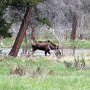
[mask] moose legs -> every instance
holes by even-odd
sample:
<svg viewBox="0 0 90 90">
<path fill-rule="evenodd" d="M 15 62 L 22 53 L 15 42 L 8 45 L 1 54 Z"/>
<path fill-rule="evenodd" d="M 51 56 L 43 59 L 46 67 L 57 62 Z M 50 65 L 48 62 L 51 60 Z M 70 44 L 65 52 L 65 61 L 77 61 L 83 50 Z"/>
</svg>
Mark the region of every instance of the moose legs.
<svg viewBox="0 0 90 90">
<path fill-rule="evenodd" d="M 31 55 L 33 55 L 36 50 L 40 50 L 45 51 L 45 56 L 48 54 L 46 53 L 51 54 L 50 52 L 50 48 L 46 47 L 42 49 L 42 48 L 37 49 L 39 48 L 32 48 L 32 49 L 31 53 L 32 51 Z"/>
<path fill-rule="evenodd" d="M 51 54 L 49 49 L 45 50 L 45 57 L 46 55 L 48 54 L 46 53 Z"/>
</svg>

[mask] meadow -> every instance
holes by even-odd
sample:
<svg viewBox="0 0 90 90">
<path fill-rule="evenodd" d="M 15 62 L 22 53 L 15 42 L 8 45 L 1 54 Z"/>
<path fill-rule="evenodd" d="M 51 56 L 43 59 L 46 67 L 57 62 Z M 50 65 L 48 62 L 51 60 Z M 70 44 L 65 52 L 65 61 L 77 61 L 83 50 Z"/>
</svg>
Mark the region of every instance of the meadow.
<svg viewBox="0 0 90 90">
<path fill-rule="evenodd" d="M 74 42 L 68 39 L 68 40 L 63 40 L 64 41 L 60 40 L 60 42 L 59 43 L 61 44 L 61 43 L 63 43 L 64 48 L 72 48 L 73 46 L 76 46 L 76 48 L 90 49 L 90 40 L 85 40 L 84 38 L 83 40 L 76 39 Z M 14 43 L 15 40 L 15 38 L 13 37 L 12 38 L 6 38 L 1 41 L 3 42 L 3 46 L 1 46 L 1 44 L 0 44 L 0 47 L 12 47 Z M 21 47 L 25 47 L 26 46 L 26 43 L 24 39 L 23 41 Z M 51 41 L 58 45 L 58 41 L 53 39 L 50 39 Z M 39 42 L 41 40 L 41 41 L 45 41 L 41 39 L 38 39 Z M 30 40 L 27 41 L 29 43 L 29 45 L 32 45 L 30 44 Z M 62 41 L 62 42 L 61 42 Z"/>
<path fill-rule="evenodd" d="M 0 90 L 90 90 L 90 59 L 85 60 L 87 68 L 83 69 L 78 69 L 74 67 L 68 67 L 70 68 L 65 67 L 64 60 L 68 61 L 71 60 L 70 62 L 73 62 L 74 60 L 74 59 L 71 55 L 71 57 L 66 56 L 62 58 L 62 57 L 58 59 L 54 56 L 42 56 L 38 55 L 40 56 L 22 57 L 16 57 L 4 56 L 0 56 Z M 75 40 L 74 44 L 71 40 L 66 40 L 64 41 L 63 41 L 65 48 L 70 48 L 74 45 L 78 48 L 81 48 L 86 49 L 84 48 L 90 49 L 90 41 L 88 40 Z M 5 46 L 0 46 L 1 47 L 9 48 L 13 45 L 15 38 L 6 38 L 2 41 L 4 45 Z M 25 42 L 24 40 L 21 46 L 21 47 L 25 47 Z M 58 44 L 57 42 L 54 43 Z M 90 56 L 90 54 L 87 55 Z"/>
<path fill-rule="evenodd" d="M 22 58 L 16 57 L 18 58 L 10 57 L 0 57 L 0 90 L 90 90 L 90 67 L 89 69 L 90 62 L 88 59 L 87 63 L 88 61 L 88 68 L 84 69 L 77 69 L 72 67 L 68 68 L 66 68 L 63 62 L 64 61 L 58 60 L 60 61 L 54 60 L 48 56 L 47 57 L 43 56 L 37 56 L 35 57 L 27 57 L 29 58 L 23 57 Z M 25 74 L 19 75 L 18 73 L 16 74 L 11 72 L 17 67 L 18 67 L 22 69 L 24 73 Z"/>
</svg>

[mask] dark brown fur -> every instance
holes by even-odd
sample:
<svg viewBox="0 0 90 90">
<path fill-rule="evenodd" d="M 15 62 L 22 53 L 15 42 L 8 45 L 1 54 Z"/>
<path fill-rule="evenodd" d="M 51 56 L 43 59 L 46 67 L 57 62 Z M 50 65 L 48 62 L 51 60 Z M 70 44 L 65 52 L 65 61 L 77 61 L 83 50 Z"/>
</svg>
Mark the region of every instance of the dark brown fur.
<svg viewBox="0 0 90 90">
<path fill-rule="evenodd" d="M 58 49 L 58 46 L 53 43 L 52 42 L 48 40 L 49 41 L 34 41 L 32 44 L 32 53 L 33 53 L 37 50 L 41 50 L 45 51 L 45 55 L 47 55 L 47 53 L 50 54 L 50 50 L 53 50 Z"/>
</svg>

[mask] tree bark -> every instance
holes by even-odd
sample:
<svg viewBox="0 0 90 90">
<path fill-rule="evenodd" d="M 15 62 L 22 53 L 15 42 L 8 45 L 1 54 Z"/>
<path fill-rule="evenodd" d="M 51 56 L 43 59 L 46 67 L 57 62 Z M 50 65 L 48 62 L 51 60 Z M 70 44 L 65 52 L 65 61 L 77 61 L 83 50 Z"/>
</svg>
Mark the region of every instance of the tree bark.
<svg viewBox="0 0 90 90">
<path fill-rule="evenodd" d="M 76 32 L 77 20 L 75 15 L 74 14 L 73 20 L 72 29 L 71 36 L 71 40 L 75 40 L 76 36 Z"/>
<path fill-rule="evenodd" d="M 32 26 L 31 38 L 31 39 L 34 43 L 35 39 L 35 26 Z"/>
<path fill-rule="evenodd" d="M 9 54 L 11 56 L 17 57 L 16 56 L 18 55 L 19 49 L 24 38 L 26 34 L 26 32 L 28 28 L 28 26 L 31 20 L 32 16 L 33 6 L 28 6 L 26 12 L 24 16 L 24 19 L 23 20 L 20 28 L 17 36 L 14 44 Z"/>
</svg>

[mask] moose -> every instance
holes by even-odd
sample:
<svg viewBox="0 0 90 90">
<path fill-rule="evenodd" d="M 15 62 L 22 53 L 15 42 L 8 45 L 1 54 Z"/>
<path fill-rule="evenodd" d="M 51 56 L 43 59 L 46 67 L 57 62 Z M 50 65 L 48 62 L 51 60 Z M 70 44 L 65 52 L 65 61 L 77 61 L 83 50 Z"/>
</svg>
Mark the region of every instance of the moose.
<svg viewBox="0 0 90 90">
<path fill-rule="evenodd" d="M 46 53 L 51 54 L 50 51 L 51 50 L 55 50 L 59 48 L 60 47 L 48 40 L 46 41 L 33 41 L 31 45 L 32 47 L 32 55 L 36 50 L 40 50 L 45 51 L 45 56 L 48 54 Z"/>
</svg>

